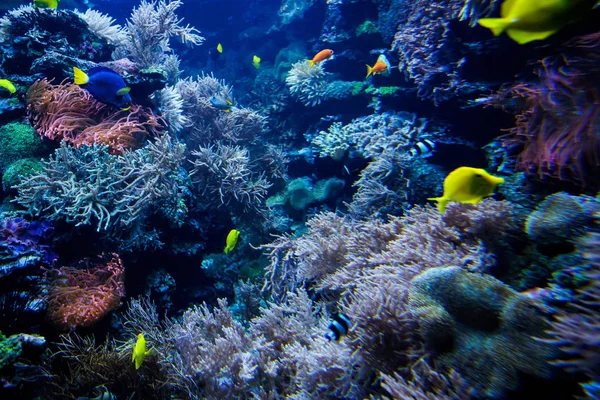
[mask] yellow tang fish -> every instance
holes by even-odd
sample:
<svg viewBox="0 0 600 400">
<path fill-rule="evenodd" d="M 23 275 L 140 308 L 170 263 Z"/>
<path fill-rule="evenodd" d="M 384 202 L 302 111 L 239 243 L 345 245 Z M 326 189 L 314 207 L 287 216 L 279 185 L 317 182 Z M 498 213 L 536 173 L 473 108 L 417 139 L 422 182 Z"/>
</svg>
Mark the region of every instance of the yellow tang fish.
<svg viewBox="0 0 600 400">
<path fill-rule="evenodd" d="M 135 364 L 135 368 L 136 370 L 140 368 L 144 360 L 148 353 L 146 346 L 146 342 L 144 336 L 140 333 L 134 346 L 133 351 L 132 360 Z"/>
<path fill-rule="evenodd" d="M 226 239 L 226 246 L 223 253 L 227 254 L 232 250 L 234 249 L 237 243 L 239 235 L 240 235 L 240 231 L 236 230 L 237 229 L 232 229 L 229 233 Z"/>
<path fill-rule="evenodd" d="M 36 8 L 43 8 L 56 9 L 58 6 L 59 0 L 35 0 L 33 1 L 35 9 Z"/>
<path fill-rule="evenodd" d="M 220 42 L 217 46 L 217 51 L 220 53 L 224 52 L 223 51 L 223 47 L 221 43 Z"/>
<path fill-rule="evenodd" d="M 253 64 L 256 69 L 258 69 L 260 68 L 261 58 L 255 55 L 253 57 Z"/>
<path fill-rule="evenodd" d="M 479 203 L 483 198 L 491 195 L 498 184 L 503 184 L 505 179 L 491 175 L 483 169 L 468 167 L 460 167 L 448 174 L 444 181 L 444 192 L 441 197 L 433 198 L 428 198 L 428 200 L 438 201 L 438 211 L 443 214 L 449 201 L 472 204 Z"/>
<path fill-rule="evenodd" d="M 538 40 L 543 40 L 554 34 L 565 25 L 578 20 L 598 4 L 598 0 L 505 0 L 501 7 L 501 18 L 483 18 L 478 20 L 478 24 L 491 30 L 496 37 L 505 31 L 509 37 L 518 43 L 523 44 Z"/>
<path fill-rule="evenodd" d="M 7 89 L 11 94 L 14 94 L 17 90 L 14 84 L 10 81 L 6 79 L 0 79 L 0 87 Z"/>
</svg>

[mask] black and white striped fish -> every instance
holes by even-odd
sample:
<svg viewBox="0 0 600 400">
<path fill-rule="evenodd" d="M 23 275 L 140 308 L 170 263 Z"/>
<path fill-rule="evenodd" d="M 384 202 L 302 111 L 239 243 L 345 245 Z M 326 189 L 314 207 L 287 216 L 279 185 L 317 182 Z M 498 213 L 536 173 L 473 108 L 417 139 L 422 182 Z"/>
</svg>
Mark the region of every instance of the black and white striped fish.
<svg viewBox="0 0 600 400">
<path fill-rule="evenodd" d="M 328 328 L 329 332 L 325 334 L 325 338 L 329 341 L 333 340 L 338 341 L 342 336 L 346 335 L 351 325 L 351 321 L 346 315 L 341 313 L 338 313 L 332 316 L 332 321 Z"/>
<path fill-rule="evenodd" d="M 425 158 L 429 157 L 433 155 L 433 151 L 435 147 L 435 143 L 427 139 L 418 142 L 411 148 L 409 152 L 412 157 L 417 157 L 417 156 Z"/>
</svg>

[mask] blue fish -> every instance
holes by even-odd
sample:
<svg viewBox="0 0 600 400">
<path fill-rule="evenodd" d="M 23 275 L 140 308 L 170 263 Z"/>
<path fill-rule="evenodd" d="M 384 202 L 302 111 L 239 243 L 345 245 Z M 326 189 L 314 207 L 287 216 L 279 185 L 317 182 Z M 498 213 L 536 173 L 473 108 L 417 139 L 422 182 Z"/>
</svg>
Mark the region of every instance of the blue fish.
<svg viewBox="0 0 600 400">
<path fill-rule="evenodd" d="M 235 108 L 233 105 L 232 101 L 218 95 L 213 95 L 209 100 L 212 106 L 222 111 L 226 112 L 230 112 Z"/>
<path fill-rule="evenodd" d="M 80 85 L 86 89 L 94 98 L 103 103 L 112 105 L 127 111 L 132 100 L 129 94 L 130 89 L 120 75 L 113 70 L 105 67 L 96 67 L 91 69 L 88 74 L 85 73 L 77 67 L 73 67 L 74 73 L 74 80 L 75 84 Z"/>
</svg>

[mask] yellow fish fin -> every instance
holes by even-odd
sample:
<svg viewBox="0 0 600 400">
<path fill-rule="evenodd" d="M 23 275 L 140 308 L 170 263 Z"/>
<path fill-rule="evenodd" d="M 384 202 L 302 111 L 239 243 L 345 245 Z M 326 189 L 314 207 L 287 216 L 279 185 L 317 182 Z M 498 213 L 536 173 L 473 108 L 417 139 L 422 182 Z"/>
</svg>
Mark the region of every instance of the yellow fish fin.
<svg viewBox="0 0 600 400">
<path fill-rule="evenodd" d="M 129 87 L 125 87 L 123 88 L 118 90 L 116 93 L 117 96 L 123 96 L 128 93 L 130 92 L 131 88 Z"/>
<path fill-rule="evenodd" d="M 16 92 L 16 88 L 12 82 L 6 79 L 0 79 L 0 87 L 2 87 L 6 89 L 12 94 L 13 94 Z"/>
<path fill-rule="evenodd" d="M 507 18 L 483 18 L 478 20 L 478 24 L 486 28 L 489 28 L 495 36 L 499 36 L 501 34 L 507 29 L 510 24 L 510 20 Z"/>
<path fill-rule="evenodd" d="M 373 68 L 368 65 L 366 65 L 367 67 L 367 74 L 365 79 L 369 77 L 372 73 Z"/>
<path fill-rule="evenodd" d="M 129 111 L 131 108 L 131 106 L 126 107 L 122 108 L 123 111 Z"/>
<path fill-rule="evenodd" d="M 74 75 L 74 82 L 75 84 L 80 85 L 86 84 L 89 82 L 89 78 L 87 74 L 80 69 L 76 67 L 73 67 Z"/>
<path fill-rule="evenodd" d="M 428 198 L 427 200 L 433 201 L 437 201 L 437 207 L 438 211 L 442 214 L 444 214 L 448 201 L 449 201 L 448 198 L 443 197 L 439 197 L 437 198 Z"/>
<path fill-rule="evenodd" d="M 539 40 L 543 40 L 556 33 L 560 29 L 556 29 L 542 32 L 533 32 L 514 29 L 507 29 L 507 35 L 516 42 L 520 44 L 525 44 L 530 42 Z"/>
<path fill-rule="evenodd" d="M 313 60 L 306 60 L 309 62 L 310 68 L 314 67 L 315 63 Z"/>
<path fill-rule="evenodd" d="M 224 52 L 223 51 L 223 48 L 221 43 L 219 43 L 217 47 L 217 51 L 220 53 Z"/>
<path fill-rule="evenodd" d="M 226 101 L 229 105 L 233 105 L 233 102 L 230 100 L 226 100 Z"/>
<path fill-rule="evenodd" d="M 229 109 L 224 109 L 223 111 L 227 113 L 231 112 L 231 110 Z"/>
</svg>

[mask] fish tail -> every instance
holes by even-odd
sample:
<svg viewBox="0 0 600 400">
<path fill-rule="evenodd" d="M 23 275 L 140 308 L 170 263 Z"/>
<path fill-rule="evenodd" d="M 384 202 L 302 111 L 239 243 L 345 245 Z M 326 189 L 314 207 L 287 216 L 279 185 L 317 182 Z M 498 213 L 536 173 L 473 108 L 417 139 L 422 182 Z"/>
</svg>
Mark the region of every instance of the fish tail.
<svg viewBox="0 0 600 400">
<path fill-rule="evenodd" d="M 478 20 L 478 24 L 482 26 L 490 29 L 494 35 L 494 36 L 498 36 L 504 32 L 508 27 L 511 21 L 507 18 L 482 18 Z"/>
<path fill-rule="evenodd" d="M 366 65 L 367 67 L 367 74 L 365 79 L 369 77 L 373 72 L 373 68 L 368 65 Z"/>
<path fill-rule="evenodd" d="M 75 84 L 80 85 L 87 84 L 89 81 L 89 77 L 80 69 L 76 67 L 73 67 L 74 75 L 74 82 Z"/>
<path fill-rule="evenodd" d="M 315 61 L 311 60 L 307 60 L 309 63 L 309 68 L 310 68 L 314 67 L 315 63 Z"/>
<path fill-rule="evenodd" d="M 442 214 L 444 214 L 448 201 L 448 199 L 443 197 L 440 197 L 436 198 L 428 198 L 427 200 L 433 201 L 437 201 L 437 207 L 438 211 Z"/>
</svg>

